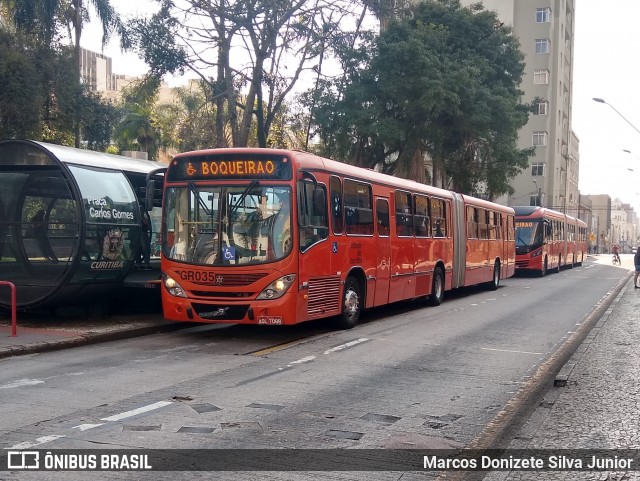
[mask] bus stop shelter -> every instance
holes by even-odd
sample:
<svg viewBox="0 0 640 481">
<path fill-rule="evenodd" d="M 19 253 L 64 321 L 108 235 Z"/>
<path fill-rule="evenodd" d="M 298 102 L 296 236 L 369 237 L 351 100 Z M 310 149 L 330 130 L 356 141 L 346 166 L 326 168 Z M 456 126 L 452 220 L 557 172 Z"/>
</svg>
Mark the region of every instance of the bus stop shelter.
<svg viewBox="0 0 640 481">
<path fill-rule="evenodd" d="M 8 140 L 0 142 L 0 280 L 15 283 L 17 294 L 17 308 L 23 310 L 36 307 L 103 303 L 110 291 L 120 287 L 133 267 L 140 248 L 142 218 L 147 176 L 154 177 L 165 164 L 27 140 Z M 0 289 L 0 308 L 11 308 L 11 298 L 9 289 Z M 157 208 L 161 207 L 161 194 L 156 194 Z"/>
</svg>

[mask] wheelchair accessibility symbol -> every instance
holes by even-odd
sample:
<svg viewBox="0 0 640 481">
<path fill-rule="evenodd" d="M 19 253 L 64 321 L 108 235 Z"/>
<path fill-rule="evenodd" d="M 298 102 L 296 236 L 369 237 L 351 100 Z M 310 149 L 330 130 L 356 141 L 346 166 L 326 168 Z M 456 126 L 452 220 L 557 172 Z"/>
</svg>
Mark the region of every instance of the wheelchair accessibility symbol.
<svg viewBox="0 0 640 481">
<path fill-rule="evenodd" d="M 235 260 L 235 247 L 222 247 L 222 252 L 224 260 L 229 260 L 227 261 Z"/>
<path fill-rule="evenodd" d="M 337 242 L 333 242 L 332 245 L 332 251 L 334 254 L 338 252 L 338 246 Z"/>
</svg>

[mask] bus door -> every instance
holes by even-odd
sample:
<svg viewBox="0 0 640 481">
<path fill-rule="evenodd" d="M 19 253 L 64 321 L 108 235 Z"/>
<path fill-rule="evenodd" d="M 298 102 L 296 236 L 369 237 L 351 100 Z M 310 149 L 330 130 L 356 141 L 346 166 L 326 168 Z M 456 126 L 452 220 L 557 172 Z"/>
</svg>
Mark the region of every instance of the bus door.
<svg viewBox="0 0 640 481">
<path fill-rule="evenodd" d="M 388 199 L 376 197 L 376 253 L 377 259 L 374 305 L 376 306 L 383 305 L 389 302 L 389 295 L 391 252 L 390 238 L 389 203 Z"/>
<path fill-rule="evenodd" d="M 395 191 L 395 226 L 396 232 L 391 254 L 391 278 L 390 283 L 389 302 L 394 302 L 415 296 L 414 264 L 415 266 L 414 251 L 414 237 L 413 204 L 411 194 L 407 192 Z"/>
<path fill-rule="evenodd" d="M 297 206 L 298 222 L 299 278 L 297 282 L 299 286 L 307 286 L 301 292 L 301 300 L 298 304 L 298 319 L 314 319 L 339 314 L 340 310 L 340 277 L 332 268 L 331 255 L 331 248 L 328 244 L 328 216 L 326 187 L 319 183 L 315 184 L 306 180 L 298 182 Z"/>
</svg>

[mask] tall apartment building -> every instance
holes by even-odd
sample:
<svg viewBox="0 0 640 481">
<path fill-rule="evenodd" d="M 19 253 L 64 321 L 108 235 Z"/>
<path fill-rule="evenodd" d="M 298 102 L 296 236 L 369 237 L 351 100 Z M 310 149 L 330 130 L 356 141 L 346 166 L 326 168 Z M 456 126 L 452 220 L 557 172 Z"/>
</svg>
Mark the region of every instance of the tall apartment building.
<svg viewBox="0 0 640 481">
<path fill-rule="evenodd" d="M 508 205 L 542 205 L 577 216 L 579 202 L 578 187 L 579 168 L 578 139 L 571 129 L 571 121 L 575 0 L 480 0 L 485 8 L 496 12 L 500 20 L 513 28 L 513 32 L 519 39 L 524 56 L 525 72 L 521 88 L 524 93 L 523 102 L 530 102 L 537 98 L 536 111 L 519 133 L 519 148 L 535 147 L 535 155 L 530 158 L 529 168 L 521 172 L 511 183 L 516 193 L 500 201 Z M 467 6 L 479 0 L 461 0 L 462 5 Z"/>
<path fill-rule="evenodd" d="M 100 93 L 104 98 L 115 99 L 119 98 L 120 92 L 132 79 L 131 77 L 112 73 L 112 58 L 99 53 L 82 48 L 81 49 L 80 66 L 81 78 L 89 87 L 92 91 Z"/>
</svg>

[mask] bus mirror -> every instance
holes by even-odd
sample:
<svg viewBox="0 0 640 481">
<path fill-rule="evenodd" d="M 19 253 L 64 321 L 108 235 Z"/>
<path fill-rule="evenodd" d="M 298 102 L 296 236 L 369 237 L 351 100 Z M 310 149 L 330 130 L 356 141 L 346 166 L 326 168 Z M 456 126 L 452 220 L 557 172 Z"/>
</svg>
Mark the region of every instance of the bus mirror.
<svg viewBox="0 0 640 481">
<path fill-rule="evenodd" d="M 148 211 L 152 211 L 154 204 L 155 186 L 155 182 L 152 178 L 147 181 L 145 196 L 145 209 Z"/>
</svg>

